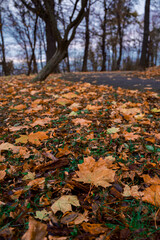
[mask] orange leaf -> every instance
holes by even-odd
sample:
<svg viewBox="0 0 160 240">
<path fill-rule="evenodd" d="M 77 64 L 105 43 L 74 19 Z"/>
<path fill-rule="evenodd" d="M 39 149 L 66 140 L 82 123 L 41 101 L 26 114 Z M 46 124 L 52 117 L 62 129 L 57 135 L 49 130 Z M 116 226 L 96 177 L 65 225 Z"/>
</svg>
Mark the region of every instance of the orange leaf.
<svg viewBox="0 0 160 240">
<path fill-rule="evenodd" d="M 144 195 L 142 198 L 142 200 L 152 204 L 158 207 L 160 207 L 160 185 L 151 185 L 151 186 L 147 188 L 143 191 Z"/>
<path fill-rule="evenodd" d="M 35 133 L 30 133 L 28 137 L 29 142 L 30 142 L 38 146 L 38 145 L 42 145 L 41 144 L 40 140 L 44 140 L 49 138 L 48 137 L 46 133 L 44 132 L 37 132 Z"/>
<path fill-rule="evenodd" d="M 85 232 L 89 232 L 90 234 L 95 235 L 106 232 L 107 228 L 101 226 L 103 225 L 99 224 L 94 224 L 86 223 L 82 223 L 82 226 Z"/>
<path fill-rule="evenodd" d="M 73 119 L 72 122 L 76 125 L 87 126 L 91 124 L 92 122 L 92 121 L 80 118 L 75 118 L 77 119 Z"/>
<path fill-rule="evenodd" d="M 151 178 L 149 175 L 145 174 L 141 176 L 143 177 L 145 183 L 149 184 L 153 184 L 157 185 L 160 184 L 160 179 L 156 174 L 155 177 Z"/>
<path fill-rule="evenodd" d="M 107 164 L 109 164 L 105 161 L 106 160 L 101 158 L 96 162 L 93 157 L 86 157 L 88 158 L 84 158 L 84 163 L 78 165 L 79 171 L 76 171 L 77 178 L 76 176 L 74 179 L 74 180 L 83 182 L 93 184 L 98 187 L 98 186 L 107 187 L 111 185 L 111 184 L 109 183 L 114 182 L 115 172 L 114 170 L 110 169 L 108 169 Z"/>
</svg>

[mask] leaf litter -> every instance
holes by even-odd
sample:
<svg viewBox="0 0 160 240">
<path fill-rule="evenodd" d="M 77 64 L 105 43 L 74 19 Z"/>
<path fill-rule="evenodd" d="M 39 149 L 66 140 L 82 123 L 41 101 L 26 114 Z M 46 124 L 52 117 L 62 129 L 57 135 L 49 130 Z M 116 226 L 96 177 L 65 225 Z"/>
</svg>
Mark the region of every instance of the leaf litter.
<svg viewBox="0 0 160 240">
<path fill-rule="evenodd" d="M 23 76 L 0 77 L 1 88 L 0 99 L 0 110 L 2 118 L 0 128 L 0 239 L 9 239 L 45 240 L 56 239 L 146 239 L 146 235 L 151 239 L 157 239 L 160 233 L 160 215 L 159 211 L 160 201 L 160 117 L 159 94 L 148 91 L 142 93 L 136 90 L 116 89 L 110 86 L 98 86 L 80 82 L 75 84 L 59 78 L 59 75 L 52 75 L 43 83 L 32 83 L 31 78 Z"/>
</svg>

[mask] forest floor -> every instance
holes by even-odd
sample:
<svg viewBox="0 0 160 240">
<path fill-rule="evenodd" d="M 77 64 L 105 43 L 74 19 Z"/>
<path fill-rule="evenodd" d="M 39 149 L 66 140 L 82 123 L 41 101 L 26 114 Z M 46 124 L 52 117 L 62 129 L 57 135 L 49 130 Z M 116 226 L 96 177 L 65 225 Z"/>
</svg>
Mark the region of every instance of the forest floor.
<svg viewBox="0 0 160 240">
<path fill-rule="evenodd" d="M 144 240 L 149 239 L 158 240 L 160 235 L 160 118 L 160 93 L 147 89 L 140 91 L 135 88 L 128 89 L 127 84 L 132 81 L 128 79 L 124 83 L 123 88 L 117 82 L 116 89 L 111 84 L 103 85 L 101 73 L 94 73 L 92 83 L 87 82 L 91 77 L 84 78 L 87 74 L 68 74 L 75 77 L 68 81 L 67 74 L 50 75 L 44 82 L 32 83 L 31 77 L 21 76 L 0 77 L 0 239 L 23 240 L 69 240 L 74 239 L 79 240 L 121 240 L 125 239 Z M 125 73 L 112 73 L 116 75 L 108 80 L 114 82 Z M 76 76 L 81 76 L 80 81 L 76 80 Z M 154 81 L 159 84 L 157 76 Z M 126 76 L 127 79 L 133 76 Z"/>
</svg>

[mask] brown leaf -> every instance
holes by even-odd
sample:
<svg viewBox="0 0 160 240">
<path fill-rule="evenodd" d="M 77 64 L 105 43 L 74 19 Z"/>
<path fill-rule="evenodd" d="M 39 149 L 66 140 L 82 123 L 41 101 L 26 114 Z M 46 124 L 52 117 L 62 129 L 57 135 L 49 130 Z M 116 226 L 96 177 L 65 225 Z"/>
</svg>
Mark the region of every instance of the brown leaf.
<svg viewBox="0 0 160 240">
<path fill-rule="evenodd" d="M 156 174 L 152 179 L 149 175 L 145 174 L 141 176 L 143 177 L 145 183 L 149 184 L 153 184 L 156 185 L 160 184 L 160 179 Z"/>
<path fill-rule="evenodd" d="M 47 233 L 47 225 L 35 220 L 35 219 L 30 216 L 29 219 L 29 228 L 25 234 L 23 235 L 22 240 L 44 240 Z"/>
<path fill-rule="evenodd" d="M 151 185 L 151 186 L 147 188 L 143 191 L 144 197 L 143 195 L 142 200 L 152 204 L 158 207 L 160 207 L 160 185 Z"/>
<path fill-rule="evenodd" d="M 114 170 L 110 169 L 107 168 L 107 164 L 105 160 L 101 158 L 96 162 L 94 158 L 92 157 L 86 157 L 88 158 L 84 158 L 84 163 L 80 164 L 78 164 L 79 171 L 76 171 L 76 175 L 78 176 L 73 179 L 81 182 L 93 184 L 98 187 L 99 186 L 105 187 L 105 188 L 111 185 L 110 183 L 114 182 L 115 172 Z"/>
</svg>

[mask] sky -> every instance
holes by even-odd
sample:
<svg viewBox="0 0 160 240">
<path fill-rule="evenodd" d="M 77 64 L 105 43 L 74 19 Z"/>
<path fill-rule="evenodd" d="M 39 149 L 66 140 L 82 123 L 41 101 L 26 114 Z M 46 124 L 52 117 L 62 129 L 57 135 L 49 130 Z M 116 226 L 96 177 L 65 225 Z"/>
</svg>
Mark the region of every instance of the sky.
<svg viewBox="0 0 160 240">
<path fill-rule="evenodd" d="M 20 60 L 17 55 L 17 52 L 19 52 L 19 47 L 15 44 L 15 40 L 14 42 L 13 39 L 8 37 L 7 35 L 5 39 L 6 40 L 5 43 L 6 45 L 10 46 L 7 50 L 7 59 L 9 60 L 13 60 L 15 63 L 20 61 Z M 137 4 L 135 6 L 135 10 L 139 13 L 137 14 L 142 15 L 144 14 L 144 10 L 145 0 L 137 0 Z"/>
</svg>

